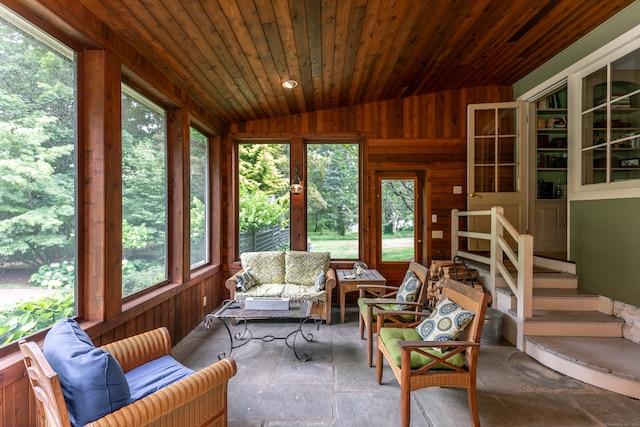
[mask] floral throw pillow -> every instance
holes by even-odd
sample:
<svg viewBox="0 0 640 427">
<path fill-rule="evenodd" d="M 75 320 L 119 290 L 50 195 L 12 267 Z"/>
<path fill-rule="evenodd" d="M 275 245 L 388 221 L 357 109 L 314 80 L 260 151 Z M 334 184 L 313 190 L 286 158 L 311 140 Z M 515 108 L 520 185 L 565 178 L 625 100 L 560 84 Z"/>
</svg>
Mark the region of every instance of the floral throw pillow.
<svg viewBox="0 0 640 427">
<path fill-rule="evenodd" d="M 248 270 L 244 270 L 236 275 L 236 287 L 242 292 L 246 292 L 250 289 L 256 285 L 255 281 Z"/>
<path fill-rule="evenodd" d="M 401 303 L 402 302 L 415 302 L 417 299 L 421 289 L 422 283 L 412 270 L 408 270 L 405 276 L 401 285 L 398 289 L 396 296 L 396 301 Z M 398 304 L 398 310 L 403 310 L 412 308 L 411 306 L 400 304 Z"/>
<path fill-rule="evenodd" d="M 438 304 L 430 316 L 415 328 L 425 341 L 446 341 L 455 340 L 458 335 L 463 331 L 473 318 L 475 313 L 463 309 L 447 297 L 444 297 Z"/>
<path fill-rule="evenodd" d="M 315 280 L 315 289 L 318 293 L 319 292 L 324 290 L 326 285 L 326 273 L 325 271 L 321 271 L 318 275 Z"/>
</svg>

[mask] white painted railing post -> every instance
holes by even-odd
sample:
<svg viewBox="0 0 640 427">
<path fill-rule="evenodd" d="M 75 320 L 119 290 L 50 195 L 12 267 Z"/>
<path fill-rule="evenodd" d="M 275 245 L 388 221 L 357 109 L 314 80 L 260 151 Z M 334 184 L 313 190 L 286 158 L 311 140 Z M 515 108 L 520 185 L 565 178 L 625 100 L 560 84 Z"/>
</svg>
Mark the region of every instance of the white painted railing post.
<svg viewBox="0 0 640 427">
<path fill-rule="evenodd" d="M 524 328 L 525 320 L 532 317 L 533 311 L 533 236 L 525 234 L 521 234 L 518 239 L 518 286 L 517 309 L 518 313 L 517 338 L 517 348 L 522 351 L 525 351 L 524 332 Z"/>
<path fill-rule="evenodd" d="M 503 214 L 503 208 L 499 206 L 491 207 L 491 230 L 490 253 L 490 276 L 493 281 L 493 289 L 491 289 L 492 297 L 495 302 L 497 295 L 495 289 L 495 285 L 498 271 L 497 270 L 496 264 L 498 260 L 502 263 L 503 256 L 503 252 L 498 242 L 498 236 L 502 236 L 503 232 L 503 228 L 498 219 L 497 213 Z"/>
<path fill-rule="evenodd" d="M 458 214 L 459 210 L 457 209 L 452 209 L 451 214 L 451 260 L 458 254 L 459 248 L 459 218 Z"/>
</svg>

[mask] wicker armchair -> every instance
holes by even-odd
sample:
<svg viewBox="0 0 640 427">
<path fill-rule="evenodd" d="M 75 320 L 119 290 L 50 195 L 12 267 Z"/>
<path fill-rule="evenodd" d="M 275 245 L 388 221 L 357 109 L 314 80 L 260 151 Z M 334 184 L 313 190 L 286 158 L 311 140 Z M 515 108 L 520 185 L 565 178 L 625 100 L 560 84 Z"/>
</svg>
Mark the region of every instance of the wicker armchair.
<svg viewBox="0 0 640 427">
<path fill-rule="evenodd" d="M 236 363 L 231 359 L 224 359 L 213 364 L 180 381 L 174 383 L 93 422 L 87 426 L 110 426 L 223 426 L 227 426 L 227 400 L 228 380 L 236 374 Z M 19 344 L 33 391 L 36 398 L 39 424 L 49 426 L 70 427 L 69 418 L 59 379 L 45 358 L 41 350 L 35 343 L 21 340 Z M 107 351 L 112 354 L 126 372 L 162 356 L 171 354 L 171 339 L 166 327 L 154 330 L 102 346 Z"/>
<path fill-rule="evenodd" d="M 420 341 L 410 337 L 417 334 L 415 328 L 423 319 L 407 325 L 405 334 L 400 329 L 384 330 L 383 326 L 387 312 L 378 312 L 378 331 L 376 366 L 378 384 L 382 384 L 383 364 L 383 356 L 387 361 L 400 385 L 401 393 L 401 426 L 406 427 L 410 426 L 410 392 L 428 387 L 455 387 L 466 388 L 468 393 L 468 402 L 472 425 L 480 426 L 476 387 L 476 373 L 483 323 L 489 299 L 488 295 L 469 286 L 446 278 L 443 290 L 443 298 L 447 297 L 461 308 L 474 313 L 474 317 L 458 339 L 451 341 Z M 440 349 L 441 354 L 432 351 L 433 347 Z M 417 314 L 428 316 L 427 312 Z M 459 364 L 453 362 L 457 357 Z M 400 350 L 400 360 L 397 359 Z"/>
<path fill-rule="evenodd" d="M 365 329 L 367 333 L 367 357 L 369 366 L 372 367 L 373 353 L 373 334 L 377 332 L 377 312 L 397 309 L 398 304 L 396 300 L 396 296 L 398 288 L 394 286 L 366 285 L 359 285 L 359 296 L 358 300 L 359 312 L 359 320 L 360 338 L 364 339 Z M 429 271 L 427 267 L 415 262 L 410 262 L 408 270 L 413 272 L 422 283 L 418 296 L 415 302 L 405 302 L 401 304 L 405 306 L 405 311 L 399 311 L 399 309 L 396 315 L 388 314 L 385 319 L 385 327 L 403 327 L 407 322 L 415 321 L 415 317 L 405 312 L 410 311 L 421 312 L 425 306 L 427 282 L 429 275 Z"/>
</svg>

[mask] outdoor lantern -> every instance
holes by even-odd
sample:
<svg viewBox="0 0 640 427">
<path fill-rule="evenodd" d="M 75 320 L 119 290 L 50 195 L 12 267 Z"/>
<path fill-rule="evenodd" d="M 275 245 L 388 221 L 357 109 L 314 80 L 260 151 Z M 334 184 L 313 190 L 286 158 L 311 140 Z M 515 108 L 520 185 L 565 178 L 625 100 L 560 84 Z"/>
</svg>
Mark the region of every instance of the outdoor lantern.
<svg viewBox="0 0 640 427">
<path fill-rule="evenodd" d="M 299 164 L 296 164 L 296 172 L 294 177 L 292 180 L 290 187 L 290 192 L 293 194 L 297 194 L 301 193 L 304 189 L 299 176 Z"/>
</svg>

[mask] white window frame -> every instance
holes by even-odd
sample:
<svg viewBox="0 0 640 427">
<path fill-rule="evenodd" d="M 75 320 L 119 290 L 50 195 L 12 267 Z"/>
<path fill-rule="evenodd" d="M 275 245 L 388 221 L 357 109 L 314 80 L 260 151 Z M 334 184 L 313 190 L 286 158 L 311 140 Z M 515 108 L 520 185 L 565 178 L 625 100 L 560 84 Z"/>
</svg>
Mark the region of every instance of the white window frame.
<svg viewBox="0 0 640 427">
<path fill-rule="evenodd" d="M 592 184 L 582 184 L 581 169 L 581 135 L 582 79 L 597 70 L 635 50 L 640 49 L 640 25 L 639 25 L 593 52 L 517 98 L 518 101 L 532 102 L 553 88 L 562 85 L 566 80 L 568 88 L 568 139 L 568 201 L 579 200 L 596 200 L 640 197 L 640 180 Z"/>
</svg>

